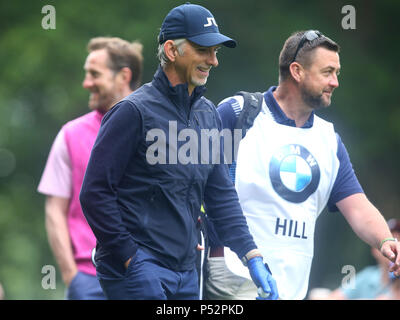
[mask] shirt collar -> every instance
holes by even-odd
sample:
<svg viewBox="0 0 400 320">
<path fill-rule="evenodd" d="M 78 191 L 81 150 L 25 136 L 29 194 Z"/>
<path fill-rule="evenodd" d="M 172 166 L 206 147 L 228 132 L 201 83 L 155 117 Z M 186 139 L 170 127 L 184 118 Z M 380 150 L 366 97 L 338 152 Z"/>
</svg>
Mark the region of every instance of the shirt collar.
<svg viewBox="0 0 400 320">
<path fill-rule="evenodd" d="M 295 121 L 287 117 L 275 99 L 273 95 L 273 91 L 275 91 L 277 87 L 275 86 L 271 86 L 268 91 L 264 93 L 264 98 L 269 109 L 273 116 L 275 121 L 280 124 L 289 126 L 296 127 L 296 125 Z M 301 128 L 310 128 L 313 126 L 314 116 L 314 111 L 312 111 L 309 118 Z"/>
</svg>

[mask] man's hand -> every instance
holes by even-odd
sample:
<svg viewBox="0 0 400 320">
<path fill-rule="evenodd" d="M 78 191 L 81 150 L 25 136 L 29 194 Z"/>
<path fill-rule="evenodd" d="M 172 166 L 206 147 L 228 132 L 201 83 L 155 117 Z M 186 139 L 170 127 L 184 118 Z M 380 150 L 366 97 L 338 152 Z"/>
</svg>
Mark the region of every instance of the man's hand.
<svg viewBox="0 0 400 320">
<path fill-rule="evenodd" d="M 400 242 L 399 242 L 391 240 L 383 243 L 380 249 L 380 252 L 393 263 L 389 269 L 389 272 L 393 272 L 395 276 L 399 277 L 400 275 L 400 254 L 399 256 L 400 248 Z"/>
<path fill-rule="evenodd" d="M 250 274 L 253 281 L 258 288 L 259 297 L 258 295 L 257 300 L 276 300 L 279 296 L 277 287 L 276 282 L 273 278 L 269 269 L 267 265 L 263 263 L 263 257 L 257 256 L 250 259 L 247 263 Z"/>
</svg>

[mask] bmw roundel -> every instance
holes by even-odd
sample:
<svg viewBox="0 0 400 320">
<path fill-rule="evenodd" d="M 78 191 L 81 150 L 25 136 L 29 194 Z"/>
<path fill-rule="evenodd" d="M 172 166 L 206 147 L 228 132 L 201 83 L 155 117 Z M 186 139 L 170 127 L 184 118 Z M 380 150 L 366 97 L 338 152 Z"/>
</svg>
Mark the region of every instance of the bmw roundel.
<svg viewBox="0 0 400 320">
<path fill-rule="evenodd" d="M 306 200 L 318 187 L 320 179 L 320 170 L 317 162 L 310 152 L 303 146 L 296 144 L 290 144 L 278 149 L 274 154 L 271 159 L 269 167 L 269 172 L 273 188 L 281 197 L 288 201 L 295 203 L 300 203 Z"/>
</svg>

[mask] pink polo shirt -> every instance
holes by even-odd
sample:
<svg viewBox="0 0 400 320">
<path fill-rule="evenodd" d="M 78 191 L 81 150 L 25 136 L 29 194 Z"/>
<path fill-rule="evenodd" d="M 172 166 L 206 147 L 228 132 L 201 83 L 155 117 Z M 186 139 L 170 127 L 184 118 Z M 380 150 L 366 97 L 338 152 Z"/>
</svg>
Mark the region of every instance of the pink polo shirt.
<svg viewBox="0 0 400 320">
<path fill-rule="evenodd" d="M 91 252 L 96 244 L 96 240 L 83 214 L 79 200 L 79 195 L 90 154 L 98 133 L 103 115 L 97 111 L 93 111 L 69 122 L 64 125 L 58 134 L 52 146 L 40 183 L 38 187 L 38 191 L 46 195 L 57 196 L 70 199 L 70 203 L 68 211 L 67 219 L 74 256 L 79 271 L 93 275 L 97 273 L 91 262 Z"/>
</svg>

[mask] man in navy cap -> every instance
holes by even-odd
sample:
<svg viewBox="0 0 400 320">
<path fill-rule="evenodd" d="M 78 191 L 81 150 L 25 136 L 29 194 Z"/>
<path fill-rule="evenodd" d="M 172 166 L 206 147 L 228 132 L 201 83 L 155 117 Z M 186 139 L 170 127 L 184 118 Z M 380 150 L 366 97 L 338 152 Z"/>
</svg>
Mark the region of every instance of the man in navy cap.
<svg viewBox="0 0 400 320">
<path fill-rule="evenodd" d="M 152 80 L 115 105 L 105 116 L 90 158 L 80 196 L 83 212 L 97 239 L 97 247 L 95 259 L 97 274 L 105 294 L 110 299 L 199 299 L 199 289 L 195 264 L 198 241 L 196 224 L 203 202 L 224 244 L 232 249 L 249 269 L 252 278 L 259 289 L 260 298 L 277 299 L 278 295 L 275 282 L 250 234 L 226 166 L 222 162 L 222 144 L 218 149 L 219 153 L 209 161 L 209 149 L 198 148 L 202 130 L 221 130 L 221 121 L 213 103 L 203 97 L 204 87 L 212 67 L 218 66 L 217 52 L 220 46 L 235 47 L 236 42 L 220 33 L 215 19 L 209 10 L 197 5 L 185 4 L 171 10 L 163 22 L 158 39 L 160 66 Z"/>
</svg>

